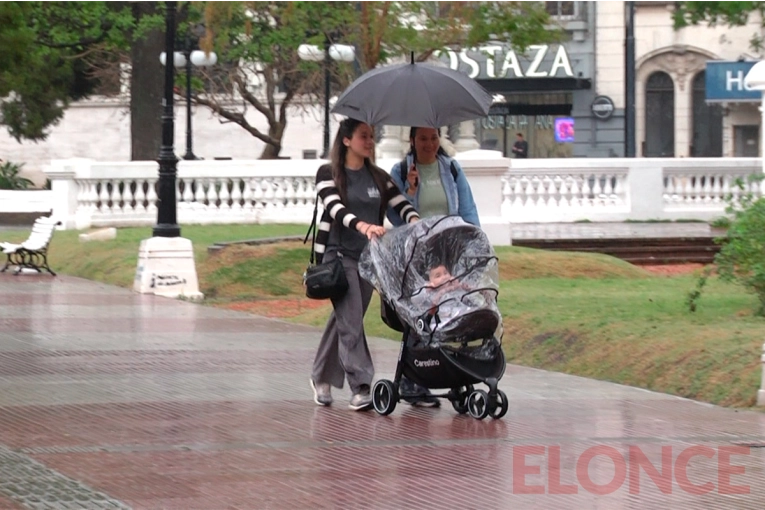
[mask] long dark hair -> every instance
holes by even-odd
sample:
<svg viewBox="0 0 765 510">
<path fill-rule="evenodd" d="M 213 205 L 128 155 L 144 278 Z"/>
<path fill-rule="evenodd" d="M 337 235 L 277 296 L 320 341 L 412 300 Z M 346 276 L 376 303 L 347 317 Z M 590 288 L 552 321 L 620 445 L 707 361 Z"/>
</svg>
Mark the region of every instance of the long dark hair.
<svg viewBox="0 0 765 510">
<path fill-rule="evenodd" d="M 342 141 L 346 138 L 351 139 L 358 127 L 366 123 L 355 119 L 347 118 L 340 122 L 330 153 L 330 162 L 332 177 L 340 195 L 342 201 L 347 204 L 347 191 L 346 160 L 348 148 Z M 380 192 L 381 201 L 380 216 L 381 221 L 387 208 L 387 203 L 386 199 L 388 183 L 390 176 L 383 170 L 378 167 L 368 158 L 364 158 L 364 164 L 369 170 Z"/>
<path fill-rule="evenodd" d="M 419 128 L 417 127 L 411 127 L 409 136 L 410 144 L 409 153 L 408 151 L 407 155 L 413 155 L 415 151 L 414 146 L 414 140 L 416 133 Z M 439 147 L 437 152 L 437 156 L 448 156 L 448 155 L 439 142 Z M 441 130 L 439 127 L 437 130 L 437 132 L 440 139 L 441 134 Z"/>
</svg>

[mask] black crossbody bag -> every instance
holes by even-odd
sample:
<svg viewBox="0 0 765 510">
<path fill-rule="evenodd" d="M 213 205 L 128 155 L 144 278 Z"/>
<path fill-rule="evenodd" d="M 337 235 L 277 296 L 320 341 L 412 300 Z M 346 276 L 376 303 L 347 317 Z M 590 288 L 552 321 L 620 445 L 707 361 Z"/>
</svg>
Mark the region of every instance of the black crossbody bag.
<svg viewBox="0 0 765 510">
<path fill-rule="evenodd" d="M 304 245 L 311 235 L 312 241 L 309 263 L 304 274 L 304 282 L 307 297 L 313 299 L 328 299 L 341 297 L 348 291 L 348 284 L 342 262 L 342 256 L 339 252 L 337 257 L 328 262 L 320 264 L 315 264 L 315 243 L 317 223 L 318 202 L 319 198 L 317 194 L 313 215 L 313 219 L 304 240 Z"/>
</svg>

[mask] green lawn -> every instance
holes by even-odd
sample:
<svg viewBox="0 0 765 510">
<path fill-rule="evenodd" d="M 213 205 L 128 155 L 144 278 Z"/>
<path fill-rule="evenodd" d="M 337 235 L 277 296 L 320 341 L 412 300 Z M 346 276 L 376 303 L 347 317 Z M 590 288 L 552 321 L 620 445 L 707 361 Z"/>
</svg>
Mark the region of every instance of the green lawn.
<svg viewBox="0 0 765 510">
<path fill-rule="evenodd" d="M 499 304 L 504 318 L 504 348 L 509 362 L 624 383 L 728 406 L 753 406 L 760 380 L 760 354 L 765 332 L 765 319 L 753 316 L 757 300 L 736 286 L 711 279 L 695 313 L 689 313 L 685 307 L 685 294 L 695 286 L 694 276 L 655 276 L 642 269 L 605 255 L 551 252 L 511 247 L 497 249 L 502 280 Z M 316 304 L 303 298 L 301 280 L 310 247 L 294 241 L 260 246 L 237 245 L 208 256 L 207 247 L 217 242 L 305 234 L 305 225 L 238 225 L 234 226 L 183 226 L 182 235 L 193 240 L 200 286 L 208 304 L 225 308 L 254 303 L 260 311 L 289 301 L 297 303 L 298 314 L 287 319 L 322 327 L 330 310 L 328 303 Z M 50 264 L 58 272 L 131 288 L 141 240 L 151 236 L 151 228 L 120 229 L 115 241 L 79 243 L 78 232 L 56 232 L 51 246 Z M 379 301 L 375 297 L 366 320 L 368 334 L 395 339 L 400 335 L 386 327 L 379 318 Z M 22 231 L 5 232 L 0 240 L 21 241 L 29 233 Z"/>
</svg>

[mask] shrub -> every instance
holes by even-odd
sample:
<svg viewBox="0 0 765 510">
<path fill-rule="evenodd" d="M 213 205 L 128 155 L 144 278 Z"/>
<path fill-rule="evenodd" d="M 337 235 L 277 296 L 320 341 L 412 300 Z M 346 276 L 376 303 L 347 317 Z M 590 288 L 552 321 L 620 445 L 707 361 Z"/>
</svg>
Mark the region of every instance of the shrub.
<svg viewBox="0 0 765 510">
<path fill-rule="evenodd" d="M 756 315 L 765 316 L 765 198 L 751 191 L 758 188 L 763 178 L 762 174 L 749 177 L 747 186 L 741 179 L 735 183 L 741 192 L 737 201 L 729 197 L 726 211 L 731 217 L 726 235 L 715 240 L 721 247 L 720 252 L 715 256 L 714 265 L 717 273 L 721 279 L 739 284 L 755 294 L 760 303 Z M 695 311 L 697 302 L 701 296 L 701 292 L 711 271 L 706 271 L 700 278 L 695 289 L 688 294 L 686 303 L 691 311 Z"/>
<path fill-rule="evenodd" d="M 13 190 L 24 190 L 29 188 L 33 185 L 32 181 L 19 175 L 24 164 L 18 164 L 10 162 L 0 162 L 0 189 Z"/>
</svg>

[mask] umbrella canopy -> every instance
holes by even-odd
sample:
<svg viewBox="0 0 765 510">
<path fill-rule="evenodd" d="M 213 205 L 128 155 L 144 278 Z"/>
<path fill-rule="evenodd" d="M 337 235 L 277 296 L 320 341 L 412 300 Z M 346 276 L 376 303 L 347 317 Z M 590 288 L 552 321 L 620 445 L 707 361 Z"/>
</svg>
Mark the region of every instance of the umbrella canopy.
<svg viewBox="0 0 765 510">
<path fill-rule="evenodd" d="M 492 102 L 492 96 L 474 80 L 465 74 L 448 68 L 422 63 L 410 63 L 378 68 L 364 74 L 348 87 L 336 102 L 332 112 L 362 121 L 371 125 L 395 125 L 437 128 L 487 116 Z"/>
</svg>

